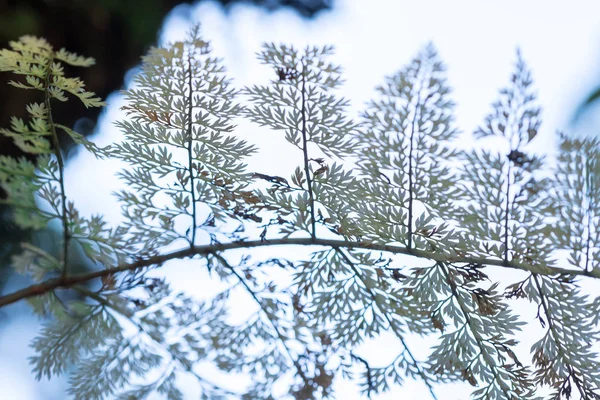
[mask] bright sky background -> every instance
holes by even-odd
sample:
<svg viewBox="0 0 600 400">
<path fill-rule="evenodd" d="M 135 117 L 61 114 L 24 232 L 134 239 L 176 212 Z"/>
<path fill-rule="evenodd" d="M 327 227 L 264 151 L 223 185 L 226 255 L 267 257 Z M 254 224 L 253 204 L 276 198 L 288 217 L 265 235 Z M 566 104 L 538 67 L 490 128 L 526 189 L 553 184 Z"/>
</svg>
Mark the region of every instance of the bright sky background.
<svg viewBox="0 0 600 400">
<path fill-rule="evenodd" d="M 203 36 L 212 41 L 216 54 L 223 56 L 236 86 L 254 83 L 267 83 L 273 72 L 258 64 L 253 55 L 264 41 L 284 42 L 300 46 L 332 44 L 338 49 L 333 60 L 344 67 L 346 82 L 342 93 L 352 101 L 354 114 L 374 95 L 374 87 L 405 64 L 429 41 L 433 42 L 448 67 L 449 84 L 453 87 L 458 126 L 468 135 L 488 112 L 499 88 L 507 84 L 518 46 L 532 71 L 543 107 L 544 125 L 534 144 L 536 150 L 552 151 L 555 130 L 570 130 L 569 122 L 577 106 L 600 80 L 600 3 L 594 0 L 496 0 L 492 1 L 462 0 L 385 1 L 381 0 L 334 0 L 334 11 L 321 13 L 315 20 L 307 21 L 288 10 L 269 13 L 249 5 L 234 6 L 227 14 L 218 4 L 209 2 L 196 6 L 180 6 L 167 17 L 160 37 L 162 42 L 181 39 L 192 24 L 201 23 Z M 64 399 L 61 383 L 33 380 L 26 358 L 28 341 L 33 337 L 37 325 L 29 317 L 14 319 L 13 324 L 0 330 L 0 389 L 4 399 Z M 116 163 L 97 162 L 81 151 L 68 165 L 67 189 L 84 214 L 103 212 L 113 221 L 118 221 L 120 208 L 108 194 L 120 185 L 112 175 L 121 167 Z M 242 123 L 238 132 L 248 140 L 261 146 L 261 153 L 250 165 L 252 170 L 286 175 L 299 158 L 288 153 L 293 150 L 284 141 L 282 135 Z M 193 271 L 193 262 L 183 261 L 168 265 L 165 271 L 173 280 L 176 288 L 194 293 L 204 290 L 202 273 Z M 98 133 L 93 139 L 103 146 L 119 139 L 121 135 L 111 124 L 122 116 L 118 108 L 123 105 L 122 96 L 115 94 L 108 98 L 109 105 L 100 121 Z M 382 365 L 397 354 L 398 347 L 391 338 L 386 337 L 362 349 Z M 427 398 L 427 393 L 421 383 L 409 383 L 383 398 Z M 464 384 L 438 387 L 438 397 L 445 400 L 466 399 L 469 391 Z M 339 399 L 358 399 L 356 387 L 344 382 L 337 386 Z M 7 309 L 15 314 L 26 313 L 23 304 Z M 418 354 L 426 355 L 427 348 L 414 339 Z M 578 127 L 593 127 L 588 121 Z"/>
</svg>

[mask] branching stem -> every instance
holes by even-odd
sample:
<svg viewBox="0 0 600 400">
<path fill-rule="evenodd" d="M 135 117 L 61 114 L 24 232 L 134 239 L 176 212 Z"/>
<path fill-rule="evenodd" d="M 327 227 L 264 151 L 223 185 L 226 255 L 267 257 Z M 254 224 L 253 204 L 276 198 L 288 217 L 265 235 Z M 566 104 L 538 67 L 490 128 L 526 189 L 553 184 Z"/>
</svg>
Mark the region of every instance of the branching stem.
<svg viewBox="0 0 600 400">
<path fill-rule="evenodd" d="M 255 291 L 251 288 L 243 277 L 218 253 L 212 253 L 213 256 L 238 279 L 248 293 L 258 305 L 263 313 L 267 316 L 268 321 L 278 338 L 290 360 L 294 365 L 299 375 L 307 386 L 311 385 L 310 381 L 302 369 L 301 365 L 293 355 L 286 342 L 286 339 L 273 320 L 269 317 L 269 313 L 265 310 Z"/>
<path fill-rule="evenodd" d="M 553 318 L 551 314 L 547 303 L 546 296 L 536 274 L 532 274 L 532 277 L 535 283 L 536 288 L 540 296 L 541 304 L 545 314 L 548 321 L 548 328 L 553 339 L 556 344 L 558 354 L 564 358 L 565 358 L 564 351 L 559 340 L 559 337 L 556 331 Z M 577 378 L 572 367 L 569 363 L 566 363 L 569 374 L 572 376 L 576 386 L 583 399 L 587 399 L 585 391 L 581 386 L 581 382 Z"/>
<path fill-rule="evenodd" d="M 308 139 L 306 115 L 306 66 L 303 59 L 302 61 L 301 82 L 301 108 L 302 130 L 302 146 L 304 162 L 304 168 L 307 182 L 310 205 L 311 229 L 311 236 L 314 240 L 316 237 L 316 230 L 315 207 L 314 195 L 312 187 L 312 177 L 311 179 L 309 164 L 310 160 L 308 154 Z"/>
<path fill-rule="evenodd" d="M 226 243 L 217 243 L 187 248 L 160 255 L 153 256 L 109 269 L 105 269 L 63 278 L 49 279 L 39 284 L 35 284 L 7 295 L 0 297 L 0 307 L 28 298 L 38 296 L 59 288 L 69 288 L 76 284 L 124 271 L 133 271 L 145 267 L 159 265 L 167 261 L 231 250 L 238 249 L 248 249 L 261 247 L 289 245 L 306 246 L 320 246 L 338 249 L 356 249 L 382 251 L 394 254 L 403 254 L 439 262 L 456 263 L 469 263 L 517 269 L 547 276 L 582 276 L 600 279 L 600 270 L 585 271 L 566 268 L 524 264 L 515 262 L 507 263 L 503 260 L 492 258 L 461 256 L 450 256 L 442 254 L 414 249 L 410 250 L 403 246 L 386 245 L 361 242 L 350 242 L 342 240 L 314 238 L 281 238 L 268 240 L 237 241 Z"/>
<path fill-rule="evenodd" d="M 193 125 L 192 121 L 193 115 L 193 72 L 192 68 L 191 55 L 188 53 L 188 69 L 189 77 L 188 84 L 189 88 L 188 103 L 188 121 L 187 134 L 188 170 L 190 178 L 190 188 L 192 208 L 192 228 L 190 245 L 192 248 L 195 244 L 196 232 L 196 220 L 197 216 L 196 207 L 197 207 L 196 202 L 193 163 Z"/>
<path fill-rule="evenodd" d="M 510 394 L 511 390 L 502 379 L 498 376 L 496 362 L 491 357 L 484 345 L 482 337 L 478 334 L 476 329 L 469 314 L 470 312 L 465 304 L 460 297 L 456 284 L 452 278 L 446 266 L 442 263 L 438 263 L 451 290 L 452 295 L 458 304 L 461 311 L 465 319 L 465 321 L 479 348 L 481 355 L 493 374 L 495 380 L 499 385 L 507 400 L 508 399 L 513 399 L 516 397 Z"/>
<path fill-rule="evenodd" d="M 371 394 L 374 388 L 371 368 L 367 360 L 351 352 L 350 355 L 351 359 L 354 359 L 363 364 L 365 368 L 367 376 L 367 396 L 369 400 L 373 399 Z"/>
<path fill-rule="evenodd" d="M 417 372 L 427 387 L 433 399 L 437 400 L 433 387 L 427 376 L 419 365 L 419 363 L 413 355 L 403 337 L 402 333 L 398 329 L 395 322 L 391 319 L 388 313 L 383 310 L 378 300 L 376 295 L 371 288 L 367 284 L 354 263 L 345 252 L 338 248 L 335 250 L 342 256 L 357 278 L 363 283 L 373 302 L 381 312 L 388 323 L 390 328 L 399 340 L 410 359 Z"/>
<path fill-rule="evenodd" d="M 504 224 L 504 260 L 506 264 L 510 260 L 508 259 L 509 251 L 509 229 L 508 231 L 509 226 L 510 206 L 511 202 L 510 201 L 511 177 L 511 161 L 509 160 L 508 164 L 507 179 L 506 200 L 506 204 Z"/>
<path fill-rule="evenodd" d="M 47 115 L 47 121 L 51 131 L 51 136 L 52 144 L 58 165 L 59 173 L 59 183 L 62 209 L 61 214 L 63 229 L 63 243 L 62 266 L 61 279 L 66 280 L 68 273 L 68 255 L 70 236 L 70 231 L 67 210 L 67 203 L 66 192 L 64 182 L 64 161 L 62 155 L 59 141 L 52 115 L 51 103 L 50 86 L 52 66 L 54 61 L 54 52 L 48 61 L 46 73 L 44 79 L 44 99 Z"/>
<path fill-rule="evenodd" d="M 417 100 L 415 106 L 414 114 L 411 123 L 411 128 L 409 148 L 408 164 L 408 181 L 409 179 L 408 188 L 409 197 L 408 202 L 408 221 L 407 225 L 408 231 L 408 241 L 407 248 L 410 250 L 413 246 L 413 230 L 412 226 L 413 222 L 413 199 L 414 195 L 413 190 L 413 163 L 414 141 L 417 117 L 419 113 L 420 95 L 420 86 L 418 89 Z"/>
<path fill-rule="evenodd" d="M 584 173 L 586 190 L 585 191 L 586 205 L 585 203 L 586 211 L 585 209 L 586 217 L 586 224 L 585 222 L 587 236 L 586 245 L 585 255 L 586 259 L 585 263 L 584 270 L 588 270 L 590 262 L 590 254 L 592 246 L 592 227 L 593 223 L 592 208 L 591 206 L 592 202 L 592 179 L 593 179 L 589 156 L 587 155 L 585 165 L 585 171 Z"/>
</svg>

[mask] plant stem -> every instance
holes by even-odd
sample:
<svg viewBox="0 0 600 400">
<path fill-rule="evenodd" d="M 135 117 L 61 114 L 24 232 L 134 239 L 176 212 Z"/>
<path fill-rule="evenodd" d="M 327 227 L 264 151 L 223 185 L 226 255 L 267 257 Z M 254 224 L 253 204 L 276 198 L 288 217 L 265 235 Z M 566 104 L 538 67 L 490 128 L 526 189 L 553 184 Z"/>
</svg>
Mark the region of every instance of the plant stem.
<svg viewBox="0 0 600 400">
<path fill-rule="evenodd" d="M 301 81 L 302 82 L 301 89 L 301 107 L 302 129 L 302 135 L 304 166 L 305 173 L 307 181 L 308 190 L 310 205 L 311 227 L 311 236 L 314 240 L 316 237 L 315 201 L 312 186 L 312 179 L 310 173 L 308 152 L 307 143 L 308 145 L 306 114 L 306 80 L 305 71 L 306 67 L 303 60 L 302 62 Z"/>
<path fill-rule="evenodd" d="M 62 156 L 56 128 L 52 116 L 50 90 L 51 69 L 54 58 L 54 52 L 48 61 L 46 73 L 44 80 L 44 101 L 47 113 L 47 121 L 50 127 L 52 144 L 58 165 L 59 173 L 59 181 L 62 210 L 61 218 L 63 227 L 63 249 L 62 260 L 63 268 L 61 274 L 61 279 L 66 280 L 68 273 L 68 253 L 70 237 L 67 209 L 67 201 L 64 180 L 64 161 Z"/>
<path fill-rule="evenodd" d="M 592 246 L 592 227 L 593 223 L 592 208 L 591 206 L 593 202 L 592 197 L 592 185 L 593 175 L 592 168 L 590 164 L 590 159 L 589 155 L 586 155 L 585 171 L 584 176 L 586 189 L 585 192 L 585 203 L 586 213 L 587 219 L 585 224 L 585 228 L 587 235 L 585 255 L 586 259 L 585 263 L 584 270 L 588 270 L 590 262 L 590 253 Z"/>
<path fill-rule="evenodd" d="M 555 326 L 554 325 L 554 321 L 552 317 L 546 300 L 546 296 L 536 274 L 532 274 L 533 279 L 535 283 L 536 288 L 540 296 L 541 303 L 545 314 L 548 321 L 548 327 L 551 335 L 556 345 L 558 354 L 564 358 L 564 351 L 559 341 Z M 587 397 L 584 390 L 581 386 L 579 379 L 577 379 L 572 367 L 568 362 L 566 362 L 568 371 L 570 375 L 574 377 L 573 381 L 574 381 L 577 388 L 583 399 L 587 399 Z"/>
<path fill-rule="evenodd" d="M 600 280 L 600 268 L 589 271 L 577 270 L 566 268 L 524 264 L 514 262 L 506 264 L 504 260 L 481 257 L 452 256 L 399 246 L 316 238 L 280 238 L 268 240 L 239 241 L 190 247 L 164 254 L 153 256 L 109 269 L 105 269 L 68 277 L 50 279 L 38 284 L 32 285 L 4 296 L 0 297 L 0 307 L 14 303 L 20 300 L 44 294 L 59 288 L 68 288 L 76 284 L 113 274 L 126 271 L 133 271 L 141 268 L 158 265 L 170 260 L 181 259 L 198 255 L 205 255 L 229 250 L 288 245 L 305 246 L 320 246 L 333 248 L 370 250 L 387 252 L 393 254 L 403 254 L 439 262 L 458 263 L 469 263 L 517 269 L 547 276 L 584 276 Z"/>
<path fill-rule="evenodd" d="M 510 199 L 511 177 L 511 161 L 509 160 L 508 164 L 507 179 L 506 200 L 506 204 L 504 226 L 504 262 L 508 264 L 509 242 L 509 231 L 508 231 L 510 211 Z"/>
<path fill-rule="evenodd" d="M 507 399 L 512 399 L 515 397 L 509 393 L 511 390 L 499 376 L 496 370 L 496 364 L 487 351 L 484 345 L 482 337 L 477 332 L 469 315 L 470 312 L 460 297 L 456 284 L 451 277 L 449 271 L 443 263 L 437 263 L 442 270 L 448 284 L 451 290 L 452 295 L 458 304 L 461 311 L 465 319 L 466 324 L 471 332 L 479 348 L 481 355 L 491 371 L 494 377 Z"/>
<path fill-rule="evenodd" d="M 272 320 L 264 309 L 261 302 L 256 293 L 248 284 L 244 278 L 218 253 L 212 253 L 213 256 L 218 259 L 223 266 L 232 272 L 257 304 L 266 316 L 269 322 L 283 346 L 289 358 L 294 365 L 299 375 L 307 386 L 311 386 L 310 381 L 303 371 L 299 362 L 295 359 L 286 343 L 285 338 L 277 326 Z"/>
<path fill-rule="evenodd" d="M 415 133 L 416 127 L 416 123 L 418 112 L 420 100 L 420 88 L 418 88 L 417 101 L 416 101 L 414 114 L 411 123 L 411 128 L 409 150 L 409 154 L 408 177 L 409 181 L 408 188 L 409 195 L 408 204 L 408 221 L 407 225 L 408 231 L 408 242 L 407 247 L 409 250 L 413 248 L 412 241 L 412 237 L 413 233 L 412 229 L 413 219 L 413 162 L 414 140 Z"/>
<path fill-rule="evenodd" d="M 401 332 L 398 331 L 395 324 L 390 317 L 389 314 L 382 310 L 381 306 L 377 300 L 377 296 L 364 280 L 355 265 L 348 255 L 338 248 L 336 250 L 342 257 L 350 267 L 357 278 L 361 280 L 373 302 L 374 302 L 388 323 L 390 328 L 394 333 L 401 343 L 404 349 L 410 358 L 417 372 L 427 387 L 433 399 L 437 400 L 435 393 L 429 379 L 419 365 L 419 363 L 413 355 L 403 337 Z"/>
<path fill-rule="evenodd" d="M 193 75 L 191 59 L 191 55 L 188 55 L 188 69 L 189 77 L 188 84 L 189 88 L 188 103 L 188 123 L 187 134 L 188 144 L 187 148 L 188 156 L 188 170 L 190 178 L 190 188 L 192 208 L 192 237 L 190 243 L 191 248 L 195 245 L 196 231 L 196 218 L 197 218 L 195 190 L 193 166 L 193 154 L 192 150 L 193 140 L 193 125 L 192 121 L 193 115 L 193 86 L 192 88 L 193 80 Z"/>
</svg>

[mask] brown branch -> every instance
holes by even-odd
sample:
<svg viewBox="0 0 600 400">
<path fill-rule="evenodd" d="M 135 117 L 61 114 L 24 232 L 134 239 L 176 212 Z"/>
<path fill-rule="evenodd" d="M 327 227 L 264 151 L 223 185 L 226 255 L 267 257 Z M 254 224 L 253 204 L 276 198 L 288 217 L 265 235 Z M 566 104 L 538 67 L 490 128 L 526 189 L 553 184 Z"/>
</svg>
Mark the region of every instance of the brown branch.
<svg viewBox="0 0 600 400">
<path fill-rule="evenodd" d="M 131 271 L 149 266 L 158 265 L 170 260 L 180 259 L 200 255 L 205 255 L 235 249 L 247 249 L 259 247 L 288 245 L 309 246 L 321 246 L 335 248 L 382 251 L 394 254 L 403 254 L 439 262 L 458 263 L 472 263 L 516 269 L 547 276 L 565 275 L 578 276 L 583 276 L 600 279 L 600 268 L 590 271 L 578 270 L 540 265 L 530 265 L 513 262 L 507 263 L 501 259 L 490 259 L 483 257 L 453 256 L 413 249 L 401 246 L 378 244 L 363 242 L 350 242 L 342 240 L 313 238 L 277 238 L 279 239 L 264 240 L 239 241 L 198 246 L 151 257 L 108 269 L 100 270 L 78 275 L 50 279 L 39 284 L 35 284 L 4 296 L 0 297 L 0 307 L 14 303 L 20 300 L 36 296 L 61 288 L 68 288 L 74 285 L 120 272 Z"/>
</svg>

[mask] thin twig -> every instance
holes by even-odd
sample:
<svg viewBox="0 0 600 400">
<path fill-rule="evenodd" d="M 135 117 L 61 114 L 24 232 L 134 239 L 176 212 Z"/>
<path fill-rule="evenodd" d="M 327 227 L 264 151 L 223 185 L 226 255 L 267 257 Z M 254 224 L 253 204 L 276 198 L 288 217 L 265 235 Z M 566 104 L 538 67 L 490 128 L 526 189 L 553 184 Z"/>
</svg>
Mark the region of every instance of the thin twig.
<svg viewBox="0 0 600 400">
<path fill-rule="evenodd" d="M 302 65 L 301 78 L 302 82 L 301 91 L 301 100 L 302 136 L 302 146 L 304 162 L 304 168 L 306 176 L 310 204 L 311 226 L 311 236 L 314 240 L 316 236 L 315 201 L 312 186 L 312 179 L 310 175 L 309 160 L 307 144 L 308 145 L 306 115 L 306 74 L 304 61 L 302 58 Z"/>
<path fill-rule="evenodd" d="M 338 249 L 352 249 L 381 251 L 393 254 L 403 254 L 438 262 L 457 263 L 471 263 L 516 269 L 547 276 L 565 275 L 570 276 L 582 276 L 600 279 L 600 268 L 587 271 L 541 265 L 533 265 L 514 262 L 507 263 L 502 259 L 462 256 L 452 256 L 392 245 L 377 244 L 365 242 L 351 242 L 342 240 L 313 238 L 279 238 L 273 239 L 238 241 L 197 246 L 150 257 L 138 260 L 132 263 L 124 264 L 113 268 L 95 271 L 64 278 L 56 278 L 32 285 L 4 296 L 0 297 L 0 307 L 28 298 L 40 295 L 59 288 L 68 288 L 74 285 L 120 272 L 131 271 L 151 266 L 159 265 L 170 260 L 181 259 L 198 255 L 204 255 L 236 249 L 248 249 L 261 247 L 289 245 L 306 246 L 320 246 Z"/>
<path fill-rule="evenodd" d="M 191 54 L 188 54 L 189 81 L 188 83 L 189 87 L 188 104 L 188 119 L 187 136 L 188 144 L 187 142 L 188 162 L 188 170 L 190 177 L 190 188 L 192 207 L 192 237 L 190 243 L 191 248 L 195 245 L 196 231 L 196 217 L 197 219 L 195 190 L 193 164 L 193 154 L 192 150 L 193 140 L 193 125 L 192 121 L 193 115 L 193 76 L 191 58 Z"/>
<path fill-rule="evenodd" d="M 508 164 L 507 179 L 506 200 L 506 204 L 504 224 L 504 262 L 508 264 L 509 246 L 509 233 L 508 229 L 510 216 L 510 199 L 511 177 L 511 161 L 509 160 Z"/>
<path fill-rule="evenodd" d="M 413 248 L 412 244 L 413 238 L 412 239 L 413 231 L 412 227 L 413 221 L 413 195 L 414 197 L 413 188 L 413 162 L 414 140 L 415 133 L 416 127 L 415 127 L 417 118 L 419 105 L 420 101 L 420 88 L 419 86 L 417 96 L 417 100 L 415 105 L 415 109 L 411 124 L 411 129 L 409 149 L 409 154 L 408 177 L 409 181 L 408 186 L 408 192 L 409 196 L 408 203 L 408 221 L 407 225 L 408 231 L 408 236 L 407 234 L 408 242 L 407 247 L 409 250 Z"/>
<path fill-rule="evenodd" d="M 47 115 L 47 121 L 50 127 L 52 144 L 57 160 L 59 172 L 59 182 L 62 207 L 62 212 L 61 216 L 63 228 L 63 250 L 61 279 L 67 278 L 68 270 L 68 251 L 69 247 L 70 233 L 68 221 L 66 192 L 64 182 L 64 161 L 62 157 L 61 151 L 55 124 L 52 117 L 50 89 L 50 82 L 52 66 L 54 59 L 54 52 L 48 61 L 47 70 L 44 79 L 44 99 Z"/>
<path fill-rule="evenodd" d="M 585 204 L 587 218 L 586 225 L 587 240 L 586 243 L 586 253 L 585 251 L 586 258 L 584 270 L 588 271 L 590 260 L 590 253 L 592 245 L 592 221 L 593 221 L 591 204 L 593 203 L 591 198 L 592 196 L 591 192 L 592 190 L 591 184 L 592 178 L 592 172 L 590 162 L 590 156 L 586 157 L 585 170 L 585 183 L 586 189 L 585 193 L 586 205 Z"/>
<path fill-rule="evenodd" d="M 363 358 L 351 352 L 350 353 L 350 357 L 362 363 L 365 367 L 367 375 L 367 395 L 368 399 L 372 399 L 373 384 L 372 379 L 372 373 L 371 368 L 368 362 Z"/>
</svg>

